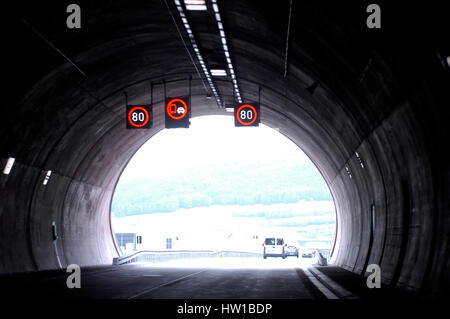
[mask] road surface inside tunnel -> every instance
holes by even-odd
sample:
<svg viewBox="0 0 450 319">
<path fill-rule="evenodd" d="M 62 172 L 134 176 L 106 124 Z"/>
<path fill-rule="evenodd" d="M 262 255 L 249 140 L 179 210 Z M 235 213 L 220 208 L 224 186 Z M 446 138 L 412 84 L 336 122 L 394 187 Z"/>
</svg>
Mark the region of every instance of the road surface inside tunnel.
<svg viewBox="0 0 450 319">
<path fill-rule="evenodd" d="M 306 267 L 311 264 L 311 260 L 292 257 L 287 259 L 275 258 L 269 258 L 265 261 L 261 258 L 248 258 L 237 260 L 233 258 L 229 258 L 218 260 L 220 258 L 186 260 L 181 263 L 175 261 L 160 263 L 135 263 L 116 266 L 108 266 L 86 267 L 81 269 L 81 288 L 75 288 L 69 289 L 66 284 L 67 277 L 71 275 L 63 270 L 46 271 L 34 273 L 6 275 L 0 277 L 2 287 L 12 293 L 7 298 L 33 299 L 48 298 L 77 299 L 326 299 L 324 295 L 308 278 Z"/>
</svg>

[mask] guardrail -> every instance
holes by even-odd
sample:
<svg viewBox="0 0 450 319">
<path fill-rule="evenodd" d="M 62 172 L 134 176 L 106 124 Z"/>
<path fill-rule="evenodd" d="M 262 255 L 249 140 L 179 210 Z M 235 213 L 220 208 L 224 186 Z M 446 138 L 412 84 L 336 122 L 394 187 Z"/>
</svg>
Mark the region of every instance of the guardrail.
<svg viewBox="0 0 450 319">
<path fill-rule="evenodd" d="M 159 251 L 144 250 L 133 253 L 132 255 L 117 257 L 113 258 L 113 265 L 119 265 L 136 262 L 161 262 L 170 260 L 183 259 L 215 257 L 262 257 L 262 253 L 251 252 L 235 251 L 231 251 L 193 250 L 181 250 Z"/>
</svg>

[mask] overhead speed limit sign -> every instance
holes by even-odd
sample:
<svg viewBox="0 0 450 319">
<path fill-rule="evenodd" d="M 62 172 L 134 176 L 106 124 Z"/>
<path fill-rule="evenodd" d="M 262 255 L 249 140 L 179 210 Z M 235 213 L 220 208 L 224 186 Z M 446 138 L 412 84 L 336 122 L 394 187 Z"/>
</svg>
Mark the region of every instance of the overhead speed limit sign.
<svg viewBox="0 0 450 319">
<path fill-rule="evenodd" d="M 152 118 L 151 105 L 127 105 L 126 110 L 126 123 L 128 129 L 134 129 L 145 128 L 147 129 L 151 127 Z"/>
<path fill-rule="evenodd" d="M 259 103 L 253 103 L 251 104 L 240 104 L 235 106 L 234 108 L 235 126 L 258 126 L 260 121 L 260 110 Z"/>
</svg>

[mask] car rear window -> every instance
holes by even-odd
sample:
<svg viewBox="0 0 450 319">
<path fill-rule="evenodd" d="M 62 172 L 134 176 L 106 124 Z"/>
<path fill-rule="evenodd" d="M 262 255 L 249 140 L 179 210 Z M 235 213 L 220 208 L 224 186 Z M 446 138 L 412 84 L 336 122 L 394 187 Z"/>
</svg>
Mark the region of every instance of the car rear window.
<svg viewBox="0 0 450 319">
<path fill-rule="evenodd" d="M 266 238 L 265 240 L 265 244 L 268 245 L 275 245 L 275 238 Z"/>
<path fill-rule="evenodd" d="M 277 238 L 277 245 L 283 245 L 283 238 Z"/>
</svg>

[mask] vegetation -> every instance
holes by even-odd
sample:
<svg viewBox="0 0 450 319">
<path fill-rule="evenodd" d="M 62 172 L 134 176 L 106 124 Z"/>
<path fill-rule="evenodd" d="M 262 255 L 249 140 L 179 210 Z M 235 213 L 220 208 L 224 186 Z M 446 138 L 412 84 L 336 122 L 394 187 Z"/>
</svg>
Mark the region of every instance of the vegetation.
<svg viewBox="0 0 450 319">
<path fill-rule="evenodd" d="M 152 179 L 140 180 L 119 183 L 116 189 L 112 206 L 115 217 L 176 211 L 182 208 L 208 207 L 214 205 L 270 205 L 280 203 L 295 203 L 301 201 L 331 201 L 332 199 L 327 186 L 315 167 L 310 161 L 300 164 L 292 161 L 248 162 L 244 159 L 240 162 L 215 164 L 201 167 L 190 167 L 184 176 L 174 175 L 169 175 Z M 272 218 L 293 217 L 295 213 L 270 212 L 260 212 L 260 217 Z"/>
</svg>

